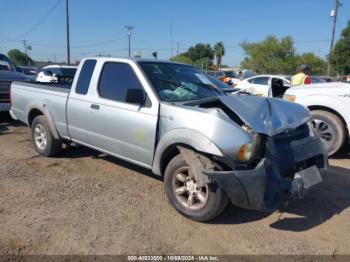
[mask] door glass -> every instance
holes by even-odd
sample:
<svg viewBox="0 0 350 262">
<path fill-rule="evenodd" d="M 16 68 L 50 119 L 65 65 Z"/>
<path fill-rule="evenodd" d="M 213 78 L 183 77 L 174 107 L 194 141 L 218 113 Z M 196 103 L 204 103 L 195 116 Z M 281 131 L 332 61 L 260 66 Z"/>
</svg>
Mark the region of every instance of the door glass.
<svg viewBox="0 0 350 262">
<path fill-rule="evenodd" d="M 254 79 L 254 84 L 264 85 L 268 85 L 269 77 L 258 77 Z"/>
<path fill-rule="evenodd" d="M 96 63 L 96 60 L 86 60 L 84 63 L 84 64 L 79 75 L 79 78 L 76 87 L 76 93 L 84 95 L 87 94 L 91 79 Z"/>
<path fill-rule="evenodd" d="M 98 90 L 101 97 L 112 100 L 120 102 L 126 102 L 126 94 L 128 89 L 139 89 L 143 90 L 143 88 L 132 68 L 128 64 L 118 63 L 114 63 L 110 62 L 105 64 L 102 71 L 100 78 Z"/>
</svg>

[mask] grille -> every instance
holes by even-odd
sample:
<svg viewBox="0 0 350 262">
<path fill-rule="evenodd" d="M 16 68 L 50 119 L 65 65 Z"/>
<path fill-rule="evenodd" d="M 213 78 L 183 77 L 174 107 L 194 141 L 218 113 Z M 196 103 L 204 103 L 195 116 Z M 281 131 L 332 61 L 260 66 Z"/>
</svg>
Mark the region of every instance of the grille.
<svg viewBox="0 0 350 262">
<path fill-rule="evenodd" d="M 6 91 L 10 89 L 11 82 L 7 81 L 0 81 L 0 91 L 5 90 L 6 90 Z"/>
<path fill-rule="evenodd" d="M 270 147 L 275 149 L 271 151 L 273 156 L 277 161 L 277 165 L 283 177 L 294 175 L 296 169 L 305 165 L 313 159 L 308 159 L 300 163 L 296 159 L 295 153 L 297 149 L 292 144 L 293 141 L 301 140 L 310 136 L 309 125 L 305 124 L 293 130 L 289 130 L 281 134 L 275 135 L 270 141 Z"/>
<path fill-rule="evenodd" d="M 0 81 L 0 102 L 4 103 L 8 103 L 10 101 L 9 94 L 9 93 L 11 82 L 4 81 Z"/>
</svg>

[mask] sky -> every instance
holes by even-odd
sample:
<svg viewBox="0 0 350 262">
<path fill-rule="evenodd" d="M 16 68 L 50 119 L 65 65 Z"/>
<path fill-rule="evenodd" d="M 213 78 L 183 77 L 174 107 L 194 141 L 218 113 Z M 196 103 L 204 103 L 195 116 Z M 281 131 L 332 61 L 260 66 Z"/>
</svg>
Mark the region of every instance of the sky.
<svg viewBox="0 0 350 262">
<path fill-rule="evenodd" d="M 297 53 L 312 52 L 322 57 L 326 56 L 329 50 L 332 26 L 332 19 L 329 14 L 335 5 L 335 0 L 222 0 L 218 1 L 208 0 L 69 0 L 71 51 L 71 61 L 78 60 L 82 57 L 93 56 L 100 54 L 124 57 L 128 56 L 128 42 L 126 25 L 131 25 L 135 28 L 132 32 L 132 54 L 136 51 L 141 51 L 142 57 L 151 57 L 152 51 L 158 51 L 159 58 L 166 59 L 176 54 L 177 45 L 180 53 L 186 51 L 188 47 L 200 42 L 213 45 L 219 41 L 223 41 L 226 48 L 226 54 L 222 62 L 230 66 L 238 65 L 244 56 L 244 52 L 239 45 L 242 41 L 254 42 L 263 40 L 267 35 L 274 35 L 279 38 L 290 35 L 293 39 Z M 24 51 L 23 39 L 32 47 L 29 55 L 36 60 L 64 61 L 66 57 L 65 10 L 65 0 L 0 0 L 1 13 L 0 18 L 0 53 L 7 53 L 10 49 L 17 48 Z M 350 0 L 342 0 L 337 25 L 336 40 L 340 35 L 341 29 L 345 27 L 350 17 Z"/>
</svg>

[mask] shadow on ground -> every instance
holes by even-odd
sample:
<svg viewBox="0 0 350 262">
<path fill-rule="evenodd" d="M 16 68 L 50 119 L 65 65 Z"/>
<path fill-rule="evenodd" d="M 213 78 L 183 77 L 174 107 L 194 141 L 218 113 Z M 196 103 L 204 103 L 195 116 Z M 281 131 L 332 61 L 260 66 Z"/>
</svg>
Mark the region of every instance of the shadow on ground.
<svg viewBox="0 0 350 262">
<path fill-rule="evenodd" d="M 59 158 L 74 158 L 91 157 L 94 159 L 102 159 L 104 160 L 131 170 L 136 172 L 142 175 L 148 176 L 156 179 L 162 181 L 162 178 L 152 173 L 152 171 L 134 164 L 128 162 L 117 158 L 82 146 L 75 147 L 71 147 L 69 146 L 65 148 L 61 151 L 61 153 L 56 157 Z"/>
<path fill-rule="evenodd" d="M 270 225 L 273 228 L 283 230 L 300 232 L 308 230 L 323 223 L 350 206 L 350 195 L 348 194 L 350 182 L 350 170 L 344 168 L 332 166 L 328 174 L 320 185 L 316 186 L 310 190 L 303 199 L 293 202 L 277 211 L 282 213 L 281 218 Z M 132 170 L 139 173 L 156 179 L 161 181 L 162 179 L 154 174 L 149 170 L 105 154 L 83 147 L 64 149 L 58 157 L 67 158 L 72 158 L 89 157 L 106 160 L 115 164 Z M 224 213 L 210 223 L 217 224 L 240 224 L 247 223 L 263 219 L 272 214 L 268 213 L 242 209 L 229 204 Z"/>
<path fill-rule="evenodd" d="M 348 194 L 350 182 L 350 170 L 344 168 L 331 166 L 328 174 L 322 183 L 309 191 L 303 199 L 292 202 L 286 206 L 281 208 L 278 212 L 281 212 L 281 217 L 276 221 L 270 225 L 270 227 L 281 230 L 300 232 L 308 230 L 321 224 L 330 219 L 335 215 L 340 213 L 350 206 L 350 195 Z M 246 223 L 262 219 L 270 215 L 269 213 L 241 209 L 230 205 L 224 213 L 224 214 L 213 221 L 216 224 L 239 224 Z"/>
<path fill-rule="evenodd" d="M 8 112 L 0 112 L 0 135 L 6 134 L 9 130 L 9 127 L 15 127 L 22 126 L 25 125 L 18 121 L 14 121 L 11 117 Z"/>
</svg>

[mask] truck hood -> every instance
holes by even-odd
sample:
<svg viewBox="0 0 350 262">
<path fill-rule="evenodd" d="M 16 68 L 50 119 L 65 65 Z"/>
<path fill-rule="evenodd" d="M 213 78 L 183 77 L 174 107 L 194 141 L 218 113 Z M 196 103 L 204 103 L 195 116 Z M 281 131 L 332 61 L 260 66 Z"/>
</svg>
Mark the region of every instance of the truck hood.
<svg viewBox="0 0 350 262">
<path fill-rule="evenodd" d="M 12 71 L 0 70 L 0 81 L 29 81 L 30 79 L 24 75 L 20 73 Z"/>
<path fill-rule="evenodd" d="M 271 136 L 281 133 L 289 129 L 294 129 L 308 121 L 310 117 L 309 111 L 303 106 L 295 103 L 291 103 L 280 99 L 259 97 L 255 96 L 239 95 L 235 96 L 220 96 L 218 98 L 222 103 L 236 114 L 244 123 L 252 128 L 255 132 L 264 134 Z"/>
</svg>

